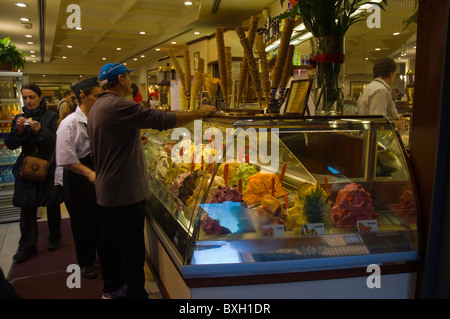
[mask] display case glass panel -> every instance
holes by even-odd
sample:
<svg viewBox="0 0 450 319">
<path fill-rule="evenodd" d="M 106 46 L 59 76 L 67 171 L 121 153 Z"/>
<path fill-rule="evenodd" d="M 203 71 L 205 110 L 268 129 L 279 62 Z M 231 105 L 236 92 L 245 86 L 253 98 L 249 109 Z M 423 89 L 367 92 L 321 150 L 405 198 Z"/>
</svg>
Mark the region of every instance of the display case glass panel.
<svg viewBox="0 0 450 319">
<path fill-rule="evenodd" d="M 201 266 L 220 265 L 231 271 L 237 265 L 263 271 L 276 261 L 278 270 L 327 269 L 339 267 L 349 267 L 364 263 L 414 260 L 418 258 L 417 213 L 415 191 L 402 142 L 392 121 L 381 117 L 324 117 L 298 118 L 286 116 L 262 116 L 236 117 L 224 115 L 194 122 L 183 128 L 163 132 L 145 131 L 149 141 L 145 147 L 149 171 L 149 181 L 153 194 L 149 202 L 149 211 L 175 249 L 183 265 L 195 265 L 193 272 L 205 271 Z"/>
</svg>

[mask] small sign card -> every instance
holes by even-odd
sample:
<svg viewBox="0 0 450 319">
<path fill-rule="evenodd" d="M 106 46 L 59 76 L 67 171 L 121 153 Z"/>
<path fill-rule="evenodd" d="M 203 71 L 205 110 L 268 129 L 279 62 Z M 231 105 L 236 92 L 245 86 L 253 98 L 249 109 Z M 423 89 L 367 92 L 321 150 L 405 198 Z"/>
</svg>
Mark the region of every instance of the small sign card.
<svg viewBox="0 0 450 319">
<path fill-rule="evenodd" d="M 377 220 L 358 220 L 356 225 L 357 227 L 358 232 L 377 232 L 378 230 L 378 225 Z"/>
<path fill-rule="evenodd" d="M 262 226 L 262 232 L 264 237 L 283 237 L 285 233 L 284 227 L 285 226 L 281 224 L 279 225 L 266 225 Z"/>
<path fill-rule="evenodd" d="M 325 233 L 325 228 L 323 223 L 313 223 L 309 224 L 304 224 L 302 227 L 302 235 L 309 236 L 320 235 L 324 235 Z"/>
</svg>

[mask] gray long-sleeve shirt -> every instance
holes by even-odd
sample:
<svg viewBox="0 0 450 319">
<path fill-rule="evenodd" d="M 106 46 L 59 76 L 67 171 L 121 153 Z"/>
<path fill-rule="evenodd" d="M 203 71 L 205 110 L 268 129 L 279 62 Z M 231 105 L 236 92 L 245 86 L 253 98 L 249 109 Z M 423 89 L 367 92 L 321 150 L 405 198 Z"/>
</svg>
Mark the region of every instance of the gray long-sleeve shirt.
<svg viewBox="0 0 450 319">
<path fill-rule="evenodd" d="M 88 134 L 90 138 L 96 174 L 96 180 L 95 185 L 98 204 L 105 207 L 131 205 L 147 198 L 150 194 L 143 148 L 140 137 L 140 129 L 147 128 L 162 130 L 173 128 L 176 123 L 176 117 L 174 113 L 167 112 L 145 108 L 129 99 L 121 97 L 111 92 L 106 92 L 101 94 L 88 115 Z"/>
</svg>

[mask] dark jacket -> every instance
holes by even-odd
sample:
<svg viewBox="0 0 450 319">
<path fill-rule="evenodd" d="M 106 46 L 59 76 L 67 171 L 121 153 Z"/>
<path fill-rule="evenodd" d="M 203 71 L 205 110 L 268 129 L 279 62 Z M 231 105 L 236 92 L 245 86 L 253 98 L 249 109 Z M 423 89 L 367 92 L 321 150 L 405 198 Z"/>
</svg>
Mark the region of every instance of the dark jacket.
<svg viewBox="0 0 450 319">
<path fill-rule="evenodd" d="M 54 157 L 52 158 L 55 149 L 58 114 L 46 108 L 46 103 L 43 98 L 39 107 L 33 110 L 23 107 L 23 113 L 15 116 L 12 122 L 11 131 L 4 140 L 5 145 L 12 150 L 22 147 L 22 151 L 15 164 L 13 170 L 13 174 L 15 178 L 15 185 L 13 199 L 13 205 L 17 207 L 27 207 L 32 208 L 42 206 L 48 206 L 58 200 L 58 190 L 54 185 L 54 173 L 56 167 Z M 23 158 L 28 155 L 32 155 L 43 159 L 52 160 L 51 165 L 46 178 L 43 182 L 36 182 L 24 179 L 19 174 L 20 168 Z M 22 136 L 17 135 L 16 122 L 19 116 L 32 119 L 40 122 L 41 126 L 41 130 L 37 132 L 27 126 Z"/>
</svg>

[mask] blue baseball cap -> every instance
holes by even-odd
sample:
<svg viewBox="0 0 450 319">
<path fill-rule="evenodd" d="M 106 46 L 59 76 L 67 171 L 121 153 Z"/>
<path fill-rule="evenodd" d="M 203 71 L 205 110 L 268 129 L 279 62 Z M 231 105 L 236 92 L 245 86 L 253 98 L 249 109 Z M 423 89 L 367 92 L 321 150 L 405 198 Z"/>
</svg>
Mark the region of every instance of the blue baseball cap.
<svg viewBox="0 0 450 319">
<path fill-rule="evenodd" d="M 126 72 L 130 72 L 135 70 L 137 69 L 132 69 L 130 70 L 126 68 L 126 67 L 119 63 L 108 63 L 103 66 L 100 71 L 99 76 L 100 84 L 103 85 L 113 80 L 119 76 L 119 75 L 124 73 Z"/>
</svg>

